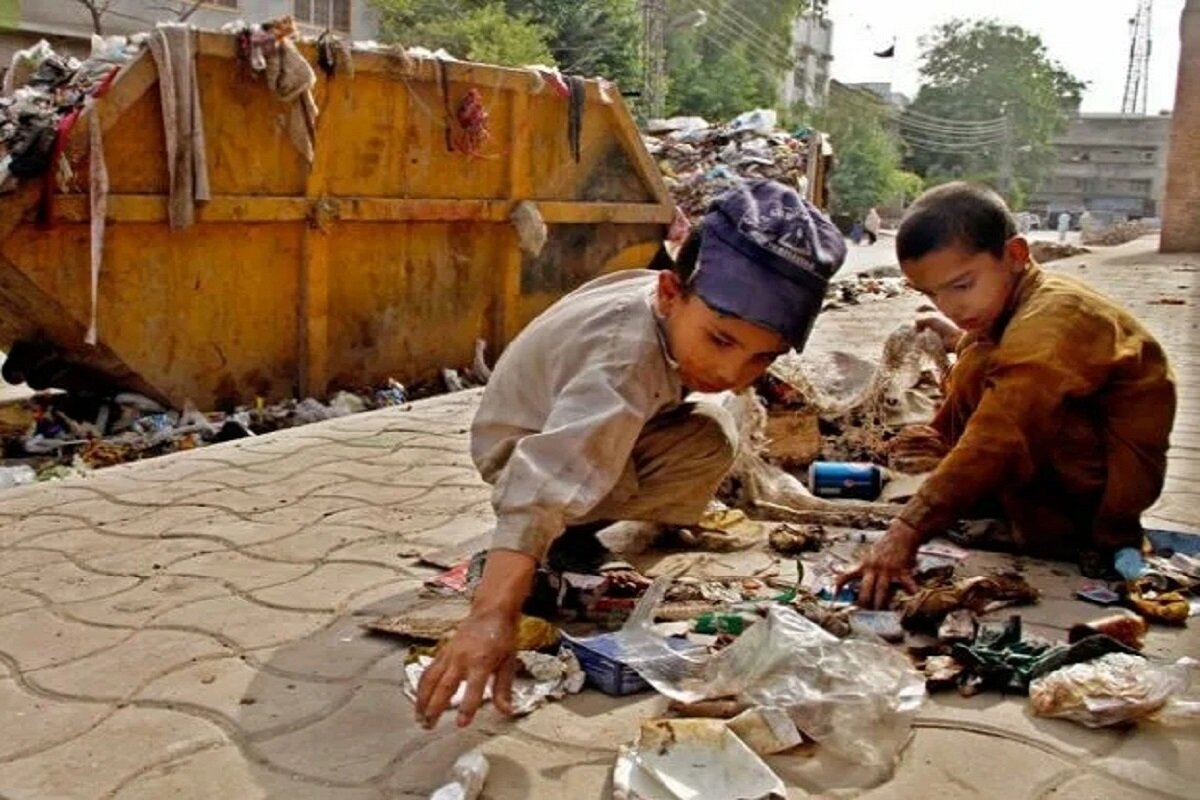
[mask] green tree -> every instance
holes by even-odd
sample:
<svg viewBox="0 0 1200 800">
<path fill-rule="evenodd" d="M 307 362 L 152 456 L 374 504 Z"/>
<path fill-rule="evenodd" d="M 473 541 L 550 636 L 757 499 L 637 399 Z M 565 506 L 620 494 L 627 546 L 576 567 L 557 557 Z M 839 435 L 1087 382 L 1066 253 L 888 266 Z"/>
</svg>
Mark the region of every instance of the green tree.
<svg viewBox="0 0 1200 800">
<path fill-rule="evenodd" d="M 921 88 L 909 111 L 940 118 L 956 120 L 985 120 L 1007 118 L 1009 135 L 986 138 L 958 132 L 941 136 L 913 132 L 907 164 L 933 184 L 957 178 L 1001 184 L 1006 158 L 1011 160 L 1010 200 L 1017 206 L 1054 159 L 1050 140 L 1065 129 L 1069 116 L 1077 110 L 1085 85 L 1050 56 L 1040 37 L 1021 28 L 989 20 L 975 21 L 955 20 L 941 26 L 922 42 Z M 946 147 L 946 140 L 961 142 Z"/>
<path fill-rule="evenodd" d="M 759 0 L 749 3 L 738 0 L 669 0 L 669 21 L 687 20 L 697 10 L 705 12 L 706 20 L 702 25 L 668 24 L 667 59 L 668 83 L 667 114 L 698 115 L 717 121 L 756 107 L 771 107 L 777 104 L 779 87 L 791 64 L 792 28 L 795 18 L 813 7 L 810 0 Z"/>
<path fill-rule="evenodd" d="M 510 13 L 522 16 L 542 26 L 549 31 L 548 44 L 554 59 L 564 72 L 589 76 L 598 75 L 614 81 L 625 88 L 636 89 L 641 79 L 640 51 L 642 32 L 637 0 L 507 0 L 507 7 Z"/>
<path fill-rule="evenodd" d="M 554 59 L 548 44 L 553 31 L 524 14 L 510 14 L 503 0 L 372 0 L 380 13 L 382 37 L 386 40 L 411 45 L 420 45 L 433 49 L 444 48 L 457 57 L 469 60 L 506 65 L 520 65 L 534 63 L 554 64 Z"/>
<path fill-rule="evenodd" d="M 807 120 L 830 137 L 835 153 L 835 166 L 829 178 L 831 212 L 836 216 L 860 221 L 871 207 L 885 204 L 902 195 L 908 197 L 919 193 L 923 188 L 920 177 L 900 170 L 902 158 L 901 144 L 895 131 L 888 108 L 871 93 L 835 85 L 831 90 L 826 107 L 816 112 L 795 111 L 793 116 Z"/>
</svg>

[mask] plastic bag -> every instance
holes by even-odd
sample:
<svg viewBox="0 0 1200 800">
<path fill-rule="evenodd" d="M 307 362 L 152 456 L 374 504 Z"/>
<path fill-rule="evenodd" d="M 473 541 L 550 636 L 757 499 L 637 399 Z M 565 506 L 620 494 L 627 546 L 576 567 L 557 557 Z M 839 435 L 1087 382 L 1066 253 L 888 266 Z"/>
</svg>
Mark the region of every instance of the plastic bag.
<svg viewBox="0 0 1200 800">
<path fill-rule="evenodd" d="M 654 610 L 669 586 L 669 579 L 659 579 L 643 597 L 623 629 L 616 634 L 623 652 L 621 658 L 659 692 L 678 702 L 690 703 L 731 695 L 751 705 L 785 707 L 799 730 L 842 757 L 875 769 L 891 770 L 909 735 L 912 721 L 926 696 L 923 678 L 902 654 L 881 643 L 857 639 L 839 640 L 786 606 L 771 607 L 765 620 L 754 625 L 733 644 L 713 656 L 704 648 L 675 651 L 652 627 Z"/>
<path fill-rule="evenodd" d="M 430 800 L 476 800 L 482 792 L 490 770 L 490 764 L 485 756 L 478 750 L 472 750 L 459 757 L 452 768 L 452 781 L 440 788 L 431 795 Z"/>
<path fill-rule="evenodd" d="M 757 109 L 742 114 L 735 118 L 729 125 L 729 133 L 735 133 L 752 132 L 765 135 L 774 132 L 778 125 L 778 113 L 773 109 Z"/>
<path fill-rule="evenodd" d="M 1200 725 L 1200 694 L 1191 686 L 1200 662 L 1185 657 L 1170 665 L 1157 665 L 1139 656 L 1114 653 L 1086 663 L 1075 664 L 1056 671 L 1031 683 L 1029 694 L 1034 713 L 1041 716 L 1067 719 L 1092 728 L 1111 726 L 1145 719 L 1175 725 Z"/>
</svg>

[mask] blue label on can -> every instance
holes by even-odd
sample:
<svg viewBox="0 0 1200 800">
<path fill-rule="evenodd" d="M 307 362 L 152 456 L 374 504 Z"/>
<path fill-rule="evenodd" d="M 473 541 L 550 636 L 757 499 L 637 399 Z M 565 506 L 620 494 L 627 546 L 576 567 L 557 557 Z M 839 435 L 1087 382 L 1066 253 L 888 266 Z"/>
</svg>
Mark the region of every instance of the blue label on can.
<svg viewBox="0 0 1200 800">
<path fill-rule="evenodd" d="M 864 463 L 815 462 L 810 466 L 809 477 L 810 490 L 816 497 L 874 500 L 882 493 L 882 470 L 876 465 Z"/>
</svg>

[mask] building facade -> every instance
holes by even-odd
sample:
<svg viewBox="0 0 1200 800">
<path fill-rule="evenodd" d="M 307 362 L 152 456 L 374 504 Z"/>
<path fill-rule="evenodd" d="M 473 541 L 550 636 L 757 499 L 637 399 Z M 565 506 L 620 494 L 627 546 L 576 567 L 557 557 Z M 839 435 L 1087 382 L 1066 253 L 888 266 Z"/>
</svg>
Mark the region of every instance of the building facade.
<svg viewBox="0 0 1200 800">
<path fill-rule="evenodd" d="M 1171 133 L 1161 247 L 1164 252 L 1200 252 L 1200 0 L 1187 0 L 1181 21 L 1181 49 L 1174 115 Z"/>
<path fill-rule="evenodd" d="M 1165 189 L 1169 133 L 1172 119 L 1170 115 L 1138 116 L 1111 114 L 1082 114 L 1072 119 L 1067 130 L 1054 143 L 1057 159 L 1049 175 L 1044 178 L 1029 200 L 1029 210 L 1053 218 L 1064 211 L 1076 216 L 1086 210 L 1103 218 L 1118 219 L 1156 218 L 1161 215 Z"/>
<path fill-rule="evenodd" d="M 894 91 L 891 83 L 885 82 L 868 82 L 866 83 L 850 83 L 845 86 L 870 92 L 890 106 L 900 109 L 907 107 L 912 101 L 908 96 L 900 92 Z"/>
<path fill-rule="evenodd" d="M 225 24 L 240 19 L 255 22 L 291 15 L 300 23 L 302 30 L 315 34 L 328 28 L 356 39 L 372 39 L 378 36 L 378 21 L 376 13 L 366 0 L 207 0 L 187 19 L 188 23 L 202 29 L 218 30 Z M 89 52 L 94 25 L 92 17 L 85 5 L 77 0 L 0 0 L 0 72 L 7 68 L 15 51 L 31 46 L 41 39 L 47 39 L 58 50 L 84 56 Z M 129 34 L 152 29 L 156 23 L 175 19 L 194 5 L 194 0 L 113 0 L 100 18 L 101 28 L 106 35 Z"/>
<path fill-rule="evenodd" d="M 797 17 L 793 25 L 792 48 L 792 59 L 795 65 L 791 73 L 784 76 L 779 96 L 785 109 L 801 102 L 812 108 L 823 107 L 828 96 L 831 65 L 833 60 L 832 49 L 833 26 L 831 20 L 821 16 L 809 14 Z"/>
</svg>

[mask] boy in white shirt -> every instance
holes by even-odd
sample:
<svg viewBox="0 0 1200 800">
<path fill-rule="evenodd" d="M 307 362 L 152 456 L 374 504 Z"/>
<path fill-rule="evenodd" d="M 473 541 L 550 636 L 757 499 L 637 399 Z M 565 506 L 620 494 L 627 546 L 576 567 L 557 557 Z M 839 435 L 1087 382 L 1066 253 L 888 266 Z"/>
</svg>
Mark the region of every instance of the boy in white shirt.
<svg viewBox="0 0 1200 800">
<path fill-rule="evenodd" d="M 539 564 L 554 547 L 598 551 L 593 533 L 607 523 L 631 519 L 685 527 L 698 521 L 731 466 L 738 447 L 734 422 L 721 407 L 683 400 L 688 392 L 741 391 L 761 377 L 777 356 L 804 345 L 824 301 L 827 283 L 845 259 L 845 241 L 830 220 L 793 190 L 775 181 L 746 183 L 720 197 L 682 247 L 674 269 L 624 271 L 599 278 L 569 294 L 531 323 L 505 351 L 492 373 L 472 428 L 471 452 L 483 478 L 493 486 L 497 527 L 469 616 L 424 675 L 418 690 L 417 719 L 432 728 L 463 680 L 467 685 L 457 723 L 469 725 L 493 676 L 495 706 L 510 712 L 517 623 Z"/>
</svg>

